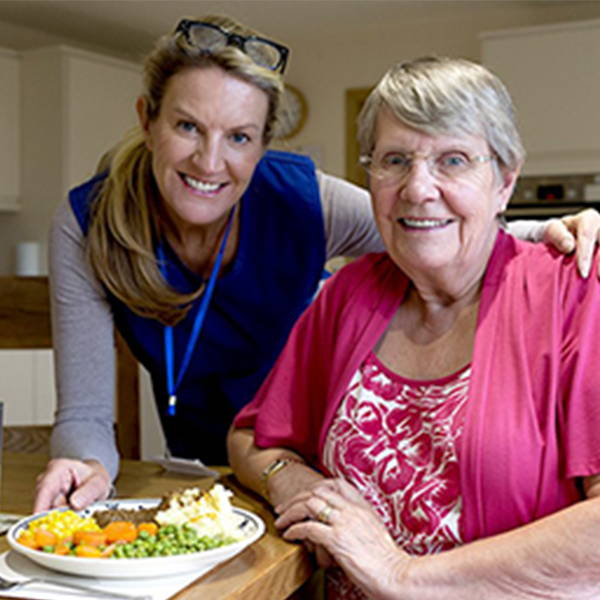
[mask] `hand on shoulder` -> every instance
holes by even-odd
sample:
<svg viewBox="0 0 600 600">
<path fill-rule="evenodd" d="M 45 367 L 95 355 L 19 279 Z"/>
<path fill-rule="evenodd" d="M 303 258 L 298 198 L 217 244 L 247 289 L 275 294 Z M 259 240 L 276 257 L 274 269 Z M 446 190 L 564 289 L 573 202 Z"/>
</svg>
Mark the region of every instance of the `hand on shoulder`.
<svg viewBox="0 0 600 600">
<path fill-rule="evenodd" d="M 551 219 L 546 225 L 544 232 L 544 241 L 554 246 L 560 251 L 565 253 L 576 252 L 578 268 L 582 277 L 587 278 L 591 270 L 596 246 L 600 241 L 600 213 L 592 209 L 587 209 L 574 215 L 565 216 L 561 219 Z M 600 268 L 598 274 L 600 278 Z"/>
</svg>

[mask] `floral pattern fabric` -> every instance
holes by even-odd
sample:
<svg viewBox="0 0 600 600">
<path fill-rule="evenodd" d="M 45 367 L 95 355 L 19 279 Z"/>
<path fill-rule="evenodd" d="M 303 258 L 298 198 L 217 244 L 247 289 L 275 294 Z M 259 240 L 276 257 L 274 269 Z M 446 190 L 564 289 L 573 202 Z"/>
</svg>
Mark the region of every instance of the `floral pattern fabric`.
<svg viewBox="0 0 600 600">
<path fill-rule="evenodd" d="M 407 553 L 418 555 L 429 554 L 452 548 L 462 543 L 460 528 L 461 502 L 456 442 L 462 431 L 471 370 L 467 367 L 448 377 L 431 381 L 416 381 L 405 378 L 389 370 L 372 352 L 354 376 L 338 409 L 324 445 L 323 461 L 333 476 L 343 477 L 354 485 L 373 506 L 394 539 Z M 337 570 L 329 574 L 328 597 L 352 599 L 365 597 Z"/>
</svg>

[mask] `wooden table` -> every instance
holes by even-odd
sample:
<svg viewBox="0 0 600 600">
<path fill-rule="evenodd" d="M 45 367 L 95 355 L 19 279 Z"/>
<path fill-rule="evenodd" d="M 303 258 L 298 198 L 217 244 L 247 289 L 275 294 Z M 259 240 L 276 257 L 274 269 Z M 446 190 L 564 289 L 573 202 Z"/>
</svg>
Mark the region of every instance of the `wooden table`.
<svg viewBox="0 0 600 600">
<path fill-rule="evenodd" d="M 240 487 L 232 476 L 230 469 L 221 469 L 224 474 L 220 481 L 235 493 L 234 504 L 258 514 L 267 524 L 267 533 L 258 541 L 240 554 L 206 574 L 172 598 L 178 600 L 223 600 L 227 599 L 260 600 L 275 600 L 289 597 L 311 576 L 312 568 L 308 556 L 300 546 L 284 542 L 273 527 L 273 515 L 266 503 L 256 496 Z M 0 496 L 0 511 L 28 515 L 31 511 L 36 475 L 41 472 L 48 459 L 43 455 L 11 453 L 5 451 L 2 462 L 2 486 Z M 209 488 L 212 483 L 210 478 L 199 479 L 189 476 L 168 473 L 156 464 L 138 461 L 123 461 L 119 478 L 116 483 L 118 497 L 137 497 L 142 498 L 157 497 L 171 490 L 198 485 Z M 1 552 L 9 548 L 3 537 L 0 542 Z"/>
</svg>

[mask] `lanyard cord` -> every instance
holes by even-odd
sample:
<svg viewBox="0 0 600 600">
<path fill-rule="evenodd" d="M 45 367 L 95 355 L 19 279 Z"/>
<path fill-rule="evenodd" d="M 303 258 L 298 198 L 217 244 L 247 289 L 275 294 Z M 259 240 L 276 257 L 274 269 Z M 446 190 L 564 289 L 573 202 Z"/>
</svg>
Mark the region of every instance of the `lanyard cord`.
<svg viewBox="0 0 600 600">
<path fill-rule="evenodd" d="M 163 331 L 167 387 L 167 391 L 169 396 L 167 413 L 170 417 L 175 415 L 177 399 L 176 393 L 188 367 L 202 327 L 214 289 L 232 225 L 236 206 L 234 206 L 230 212 L 222 242 L 199 306 L 181 365 L 178 372 L 176 382 L 174 375 L 174 349 L 173 326 L 165 326 Z M 161 265 L 161 270 L 166 280 L 166 264 L 163 250 L 160 244 L 157 252 Z"/>
</svg>

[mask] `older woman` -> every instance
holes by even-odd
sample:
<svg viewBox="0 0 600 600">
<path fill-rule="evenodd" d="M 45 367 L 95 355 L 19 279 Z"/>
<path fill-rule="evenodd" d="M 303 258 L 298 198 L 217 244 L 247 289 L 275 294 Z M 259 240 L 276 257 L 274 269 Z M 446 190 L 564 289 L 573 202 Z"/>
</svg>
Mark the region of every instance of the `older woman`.
<svg viewBox="0 0 600 600">
<path fill-rule="evenodd" d="M 600 327 L 600 283 L 578 277 L 575 261 L 545 247 L 515 240 L 501 230 L 498 220 L 508 201 L 524 157 L 508 93 L 497 78 L 481 66 L 462 60 L 425 58 L 391 68 L 368 99 L 360 118 L 360 143 L 368 171 L 375 215 L 388 253 L 365 256 L 338 273 L 296 325 L 280 358 L 255 399 L 238 414 L 229 441 L 231 464 L 242 482 L 269 497 L 280 515 L 277 523 L 288 540 L 307 540 L 330 553 L 344 573 L 333 570 L 328 585 L 330 597 L 415 599 L 444 598 L 555 598 L 579 600 L 600 597 L 600 550 L 595 542 L 600 532 L 600 375 L 597 368 L 596 333 Z"/>
</svg>

